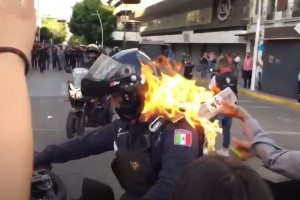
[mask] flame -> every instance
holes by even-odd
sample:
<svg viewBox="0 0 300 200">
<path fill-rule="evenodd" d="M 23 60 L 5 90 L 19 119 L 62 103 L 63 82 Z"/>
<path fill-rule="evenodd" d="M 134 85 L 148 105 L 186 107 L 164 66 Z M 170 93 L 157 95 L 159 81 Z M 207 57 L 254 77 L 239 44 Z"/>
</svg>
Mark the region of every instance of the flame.
<svg viewBox="0 0 300 200">
<path fill-rule="evenodd" d="M 208 120 L 200 119 L 198 114 L 201 104 L 214 96 L 214 92 L 206 90 L 204 87 L 197 86 L 195 80 L 189 80 L 185 78 L 174 69 L 179 69 L 178 65 L 172 66 L 165 57 L 160 57 L 160 68 L 163 72 L 161 77 L 158 77 L 153 74 L 153 67 L 158 67 L 159 63 L 155 62 L 148 65 L 142 65 L 142 73 L 147 82 L 148 88 L 145 94 L 145 105 L 142 112 L 146 120 L 155 115 L 159 114 L 169 118 L 175 118 L 182 114 L 193 128 L 203 128 L 207 142 L 209 151 L 215 150 L 215 145 L 217 133 L 221 131 L 218 121 L 212 122 Z"/>
</svg>

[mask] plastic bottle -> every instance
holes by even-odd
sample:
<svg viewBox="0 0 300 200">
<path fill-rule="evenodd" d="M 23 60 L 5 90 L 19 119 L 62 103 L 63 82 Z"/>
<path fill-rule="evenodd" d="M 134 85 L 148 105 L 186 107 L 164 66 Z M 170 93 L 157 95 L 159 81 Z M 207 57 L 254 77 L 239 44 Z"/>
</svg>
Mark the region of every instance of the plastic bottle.
<svg viewBox="0 0 300 200">
<path fill-rule="evenodd" d="M 213 97 L 214 98 L 209 99 L 204 103 L 201 106 L 198 113 L 199 118 L 208 120 L 210 119 L 219 113 L 222 108 L 222 101 L 224 101 L 229 102 L 233 104 L 236 103 L 237 99 L 236 95 L 235 94 L 231 89 L 232 88 L 228 87 L 222 91 Z"/>
</svg>

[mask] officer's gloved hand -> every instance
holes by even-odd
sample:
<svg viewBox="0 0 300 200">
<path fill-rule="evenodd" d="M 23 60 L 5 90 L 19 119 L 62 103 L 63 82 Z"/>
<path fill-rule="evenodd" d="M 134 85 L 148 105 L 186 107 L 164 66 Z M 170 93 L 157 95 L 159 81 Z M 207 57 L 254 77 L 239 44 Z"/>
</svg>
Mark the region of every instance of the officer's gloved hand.
<svg viewBox="0 0 300 200">
<path fill-rule="evenodd" d="M 41 168 L 51 170 L 52 168 L 51 163 L 46 162 L 45 156 L 44 156 L 42 152 L 36 152 L 35 150 L 34 155 L 34 169 L 38 169 Z"/>
</svg>

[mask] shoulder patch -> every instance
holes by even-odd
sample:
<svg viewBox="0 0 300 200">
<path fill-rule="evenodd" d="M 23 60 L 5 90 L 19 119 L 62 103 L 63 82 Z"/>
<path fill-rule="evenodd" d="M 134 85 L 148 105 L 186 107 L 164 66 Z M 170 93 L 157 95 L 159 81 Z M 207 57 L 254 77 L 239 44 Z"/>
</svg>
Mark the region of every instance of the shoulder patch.
<svg viewBox="0 0 300 200">
<path fill-rule="evenodd" d="M 182 129 L 176 129 L 174 132 L 174 145 L 184 146 L 188 146 L 191 147 L 192 145 L 192 135 L 191 131 L 186 130 Z"/>
</svg>

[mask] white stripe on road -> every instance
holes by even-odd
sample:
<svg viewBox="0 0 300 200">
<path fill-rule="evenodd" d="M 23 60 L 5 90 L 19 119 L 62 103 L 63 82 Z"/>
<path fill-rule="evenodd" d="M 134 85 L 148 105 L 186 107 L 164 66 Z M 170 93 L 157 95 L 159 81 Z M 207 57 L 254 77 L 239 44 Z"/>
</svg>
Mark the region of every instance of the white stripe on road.
<svg viewBox="0 0 300 200">
<path fill-rule="evenodd" d="M 257 101 L 245 100 L 238 100 L 238 103 L 252 103 Z"/>
<path fill-rule="evenodd" d="M 277 107 L 265 106 L 243 106 L 241 107 L 248 108 L 255 108 L 268 109 L 273 109 Z"/>
<path fill-rule="evenodd" d="M 37 132 L 50 131 L 61 131 L 61 129 L 51 128 L 43 128 L 45 129 L 41 128 L 36 128 L 38 129 L 34 129 L 32 130 Z"/>
<path fill-rule="evenodd" d="M 300 132 L 296 132 L 286 131 L 264 131 L 269 134 L 280 135 L 300 135 Z"/>
</svg>

